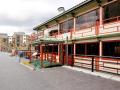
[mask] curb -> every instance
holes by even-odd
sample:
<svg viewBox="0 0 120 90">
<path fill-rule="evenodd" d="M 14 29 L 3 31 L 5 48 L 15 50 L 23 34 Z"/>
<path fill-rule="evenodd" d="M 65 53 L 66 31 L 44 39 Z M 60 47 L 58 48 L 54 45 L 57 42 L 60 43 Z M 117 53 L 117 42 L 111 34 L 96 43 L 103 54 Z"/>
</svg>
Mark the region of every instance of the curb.
<svg viewBox="0 0 120 90">
<path fill-rule="evenodd" d="M 20 64 L 32 70 L 34 70 L 34 68 L 25 64 L 24 64 L 21 62 Z"/>
<path fill-rule="evenodd" d="M 119 81 L 120 83 L 120 76 L 109 74 L 101 72 L 92 72 L 89 70 L 80 68 L 67 66 L 62 66 L 65 68 L 66 68 L 77 71 L 81 72 L 95 76 L 97 76 L 108 79 L 116 81 Z"/>
</svg>

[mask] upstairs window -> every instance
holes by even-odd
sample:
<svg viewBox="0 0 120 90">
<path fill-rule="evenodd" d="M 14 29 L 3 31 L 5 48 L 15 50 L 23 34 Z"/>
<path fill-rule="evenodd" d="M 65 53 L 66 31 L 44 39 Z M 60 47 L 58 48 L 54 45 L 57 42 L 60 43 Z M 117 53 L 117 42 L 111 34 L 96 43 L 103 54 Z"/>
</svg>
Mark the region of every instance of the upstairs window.
<svg viewBox="0 0 120 90">
<path fill-rule="evenodd" d="M 49 32 L 50 37 L 51 36 L 58 35 L 58 30 L 53 30 Z"/>
<path fill-rule="evenodd" d="M 118 19 L 114 17 L 120 16 L 120 0 L 119 0 L 115 2 L 107 5 L 105 6 L 104 7 L 104 19 L 108 19 L 111 18 L 111 20 L 107 20 L 106 22 L 109 22 L 117 20 Z M 112 20 L 112 18 L 113 18 L 113 19 Z M 119 19 L 120 19 L 120 18 L 119 17 Z"/>
<path fill-rule="evenodd" d="M 69 20 L 64 22 L 60 24 L 60 33 L 65 33 L 70 32 L 71 29 L 72 31 L 74 24 L 74 23 L 73 19 L 71 19 Z"/>
<path fill-rule="evenodd" d="M 76 17 L 76 30 L 78 30 L 90 27 L 94 25 L 95 25 L 96 22 L 99 18 L 99 11 L 98 10 L 94 10 L 94 11 L 89 12 L 80 16 Z"/>
</svg>

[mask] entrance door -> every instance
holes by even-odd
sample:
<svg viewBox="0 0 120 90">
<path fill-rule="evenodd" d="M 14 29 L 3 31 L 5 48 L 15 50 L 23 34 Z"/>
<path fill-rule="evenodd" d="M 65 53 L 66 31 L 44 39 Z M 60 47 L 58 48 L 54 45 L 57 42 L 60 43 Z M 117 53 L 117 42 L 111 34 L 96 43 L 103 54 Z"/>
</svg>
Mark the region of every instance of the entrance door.
<svg viewBox="0 0 120 90">
<path fill-rule="evenodd" d="M 60 45 L 60 49 L 59 47 L 60 55 L 60 63 L 64 65 L 64 64 L 71 65 L 72 63 L 72 57 L 71 59 L 73 52 L 74 54 L 74 46 L 72 45 L 68 45 L 68 48 L 67 45 L 63 44 L 65 45 L 61 44 Z M 67 53 L 67 51 L 68 51 L 68 52 Z"/>
</svg>

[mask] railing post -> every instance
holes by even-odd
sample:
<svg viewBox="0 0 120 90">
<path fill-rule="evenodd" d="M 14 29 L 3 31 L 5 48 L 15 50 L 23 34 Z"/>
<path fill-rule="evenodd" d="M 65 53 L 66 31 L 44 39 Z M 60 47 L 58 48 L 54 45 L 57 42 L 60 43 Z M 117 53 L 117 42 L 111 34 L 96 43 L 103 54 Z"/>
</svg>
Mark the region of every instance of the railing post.
<svg viewBox="0 0 120 90">
<path fill-rule="evenodd" d="M 71 65 L 73 68 L 74 64 L 74 54 L 72 54 L 71 57 L 72 61 L 72 65 Z"/>
<path fill-rule="evenodd" d="M 92 58 L 92 70 L 90 71 L 94 72 L 94 55 Z"/>
</svg>

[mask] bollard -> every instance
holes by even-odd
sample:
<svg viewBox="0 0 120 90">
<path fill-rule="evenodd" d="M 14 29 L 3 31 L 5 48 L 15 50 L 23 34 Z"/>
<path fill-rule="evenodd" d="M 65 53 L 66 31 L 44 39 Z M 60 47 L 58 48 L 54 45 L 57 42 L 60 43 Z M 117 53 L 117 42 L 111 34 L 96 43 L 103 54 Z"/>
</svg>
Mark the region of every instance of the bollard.
<svg viewBox="0 0 120 90">
<path fill-rule="evenodd" d="M 94 72 L 94 55 L 92 58 L 92 70 L 90 71 Z"/>
</svg>

